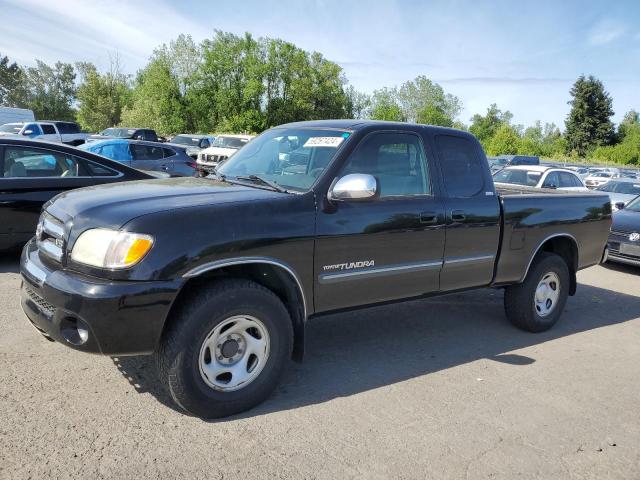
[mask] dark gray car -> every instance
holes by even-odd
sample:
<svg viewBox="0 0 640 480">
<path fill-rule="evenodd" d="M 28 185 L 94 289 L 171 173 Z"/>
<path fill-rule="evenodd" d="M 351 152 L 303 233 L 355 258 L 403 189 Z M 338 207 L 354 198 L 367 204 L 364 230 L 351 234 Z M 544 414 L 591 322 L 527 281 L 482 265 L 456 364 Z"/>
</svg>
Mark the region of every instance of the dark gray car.
<svg viewBox="0 0 640 480">
<path fill-rule="evenodd" d="M 196 163 L 186 152 L 186 148 L 178 145 L 170 145 L 154 142 L 124 139 L 108 139 L 103 141 L 90 142 L 81 146 L 82 149 L 98 154 L 140 170 L 165 172 L 172 176 L 196 176 Z"/>
</svg>

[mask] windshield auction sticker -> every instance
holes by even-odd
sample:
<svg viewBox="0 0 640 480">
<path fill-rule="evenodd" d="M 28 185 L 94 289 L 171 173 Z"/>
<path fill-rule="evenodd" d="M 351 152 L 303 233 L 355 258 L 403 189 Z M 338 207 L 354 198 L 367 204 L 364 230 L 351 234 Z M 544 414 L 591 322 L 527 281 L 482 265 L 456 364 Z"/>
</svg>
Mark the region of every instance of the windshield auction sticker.
<svg viewBox="0 0 640 480">
<path fill-rule="evenodd" d="M 310 137 L 305 143 L 302 147 L 332 147 L 336 148 L 344 141 L 344 137 Z"/>
</svg>

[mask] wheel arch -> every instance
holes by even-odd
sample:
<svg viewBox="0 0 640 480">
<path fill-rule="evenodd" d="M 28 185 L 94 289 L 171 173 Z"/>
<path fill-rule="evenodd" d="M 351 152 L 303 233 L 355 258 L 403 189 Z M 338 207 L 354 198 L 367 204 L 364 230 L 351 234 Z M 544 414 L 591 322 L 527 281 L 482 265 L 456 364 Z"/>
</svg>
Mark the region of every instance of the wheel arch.
<svg viewBox="0 0 640 480">
<path fill-rule="evenodd" d="M 187 299 L 192 291 L 200 285 L 224 280 L 228 278 L 244 278 L 254 281 L 275 293 L 283 303 L 289 312 L 294 332 L 294 341 L 292 358 L 297 361 L 302 361 L 304 354 L 304 347 L 305 325 L 308 314 L 308 306 L 300 279 L 293 269 L 285 263 L 275 259 L 259 257 L 243 257 L 210 262 L 194 268 L 183 275 L 185 282 L 178 293 L 167 318 L 171 318 L 172 313 L 181 303 Z"/>
<path fill-rule="evenodd" d="M 579 253 L 577 240 L 571 234 L 565 233 L 551 235 L 545 238 L 534 251 L 530 258 L 521 281 L 522 282 L 526 278 L 533 263 L 537 256 L 542 252 L 546 252 L 553 253 L 560 256 L 565 262 L 569 270 L 570 278 L 570 282 L 569 295 L 575 295 L 577 287 L 577 282 L 576 275 L 578 268 L 578 257 Z"/>
</svg>

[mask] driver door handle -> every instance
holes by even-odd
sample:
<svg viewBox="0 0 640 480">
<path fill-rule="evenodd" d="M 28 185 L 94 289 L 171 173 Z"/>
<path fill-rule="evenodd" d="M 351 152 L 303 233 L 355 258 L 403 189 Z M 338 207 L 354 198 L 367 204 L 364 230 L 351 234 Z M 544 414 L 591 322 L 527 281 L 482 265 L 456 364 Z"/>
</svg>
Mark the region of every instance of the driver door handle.
<svg viewBox="0 0 640 480">
<path fill-rule="evenodd" d="M 425 224 L 436 224 L 438 220 L 438 216 L 436 212 L 431 212 L 427 211 L 425 212 L 421 212 L 420 217 L 420 223 Z"/>
<path fill-rule="evenodd" d="M 451 218 L 453 222 L 462 222 L 466 220 L 466 216 L 463 210 L 453 210 L 451 213 Z"/>
</svg>

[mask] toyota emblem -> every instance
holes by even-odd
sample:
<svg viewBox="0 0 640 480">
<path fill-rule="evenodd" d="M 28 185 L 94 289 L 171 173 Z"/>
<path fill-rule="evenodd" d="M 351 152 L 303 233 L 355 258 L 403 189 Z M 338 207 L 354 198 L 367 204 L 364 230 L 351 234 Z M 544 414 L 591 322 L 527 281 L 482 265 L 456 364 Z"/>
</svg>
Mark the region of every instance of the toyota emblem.
<svg viewBox="0 0 640 480">
<path fill-rule="evenodd" d="M 640 233 L 636 232 L 634 232 L 629 235 L 629 240 L 633 242 L 638 241 L 640 240 Z"/>
</svg>

